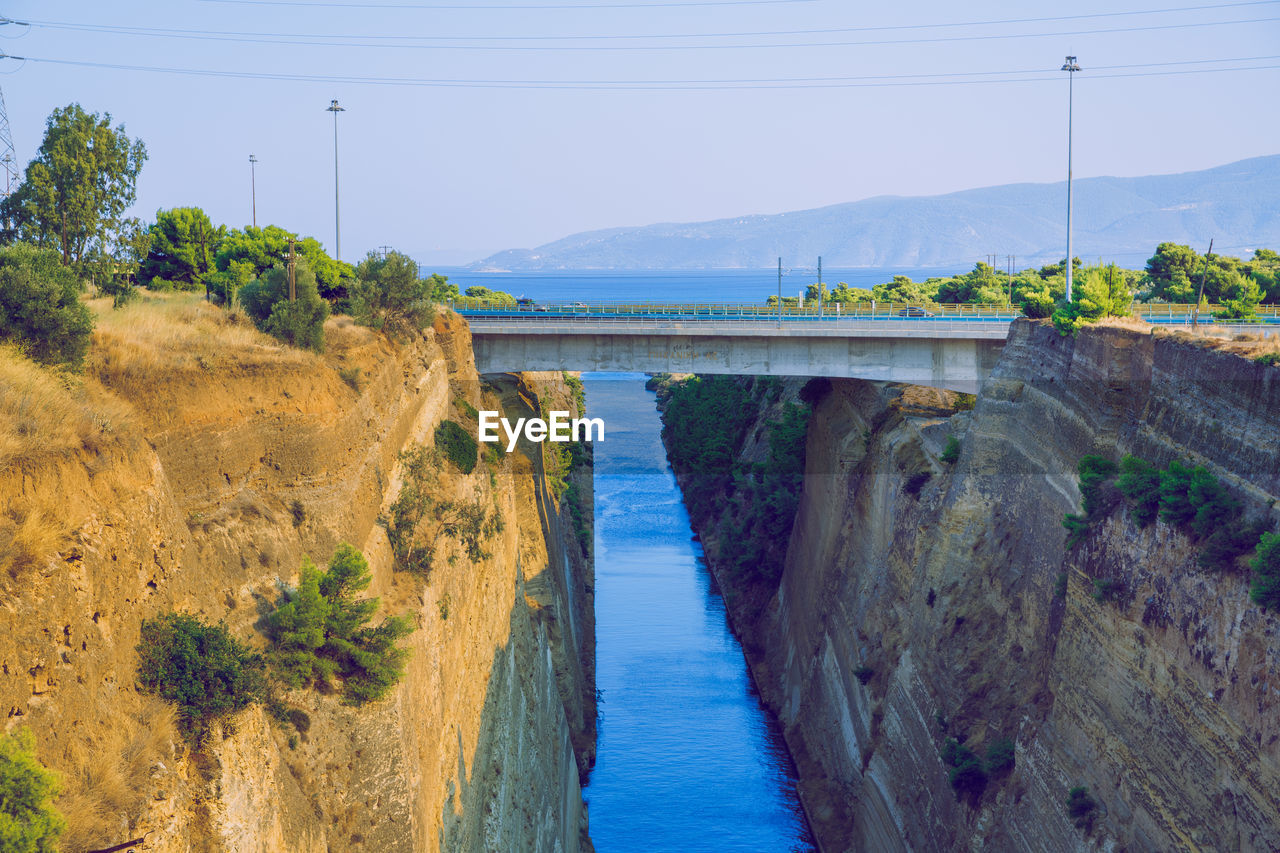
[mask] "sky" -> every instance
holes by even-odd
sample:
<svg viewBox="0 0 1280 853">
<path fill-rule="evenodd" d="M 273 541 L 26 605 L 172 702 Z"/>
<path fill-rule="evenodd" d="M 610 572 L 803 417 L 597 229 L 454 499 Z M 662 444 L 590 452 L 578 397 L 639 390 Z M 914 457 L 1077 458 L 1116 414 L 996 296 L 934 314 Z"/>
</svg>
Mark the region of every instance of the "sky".
<svg viewBox="0 0 1280 853">
<path fill-rule="evenodd" d="M 1280 151 L 1280 1 L 1210 4 L 1176 0 L 868 3 L 836 0 L 159 0 L 9 0 L 0 13 L 17 22 L 0 26 L 1 50 L 0 80 L 19 163 L 35 157 L 50 111 L 75 101 L 91 112 L 105 112 L 148 147 L 133 213 L 149 221 L 158 209 L 195 205 L 231 228 L 250 224 L 255 187 L 258 220 L 315 237 L 334 252 L 334 114 L 325 110 L 336 97 L 342 258 L 354 262 L 381 245 L 406 251 L 429 263 L 464 263 L 505 248 L 531 247 L 584 230 L 800 210 L 881 195 L 930 195 L 995 184 L 1063 181 L 1067 172 L 1068 76 L 1073 76 L 1074 176 L 1180 173 Z M 1066 54 L 1079 56 L 1080 73 L 1060 72 Z"/>
</svg>

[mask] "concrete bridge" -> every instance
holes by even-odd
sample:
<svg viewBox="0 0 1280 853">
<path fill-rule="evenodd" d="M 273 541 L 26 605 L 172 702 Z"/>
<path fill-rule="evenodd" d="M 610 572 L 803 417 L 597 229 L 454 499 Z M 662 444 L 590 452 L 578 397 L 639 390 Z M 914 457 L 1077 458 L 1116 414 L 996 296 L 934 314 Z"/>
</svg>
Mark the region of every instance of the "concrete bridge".
<svg viewBox="0 0 1280 853">
<path fill-rule="evenodd" d="M 468 313 L 478 373 L 530 370 L 607 371 L 846 377 L 926 385 L 975 393 L 997 361 L 1008 332 L 1009 318 L 817 318 L 647 317 L 632 315 L 517 315 L 490 316 Z"/>
</svg>

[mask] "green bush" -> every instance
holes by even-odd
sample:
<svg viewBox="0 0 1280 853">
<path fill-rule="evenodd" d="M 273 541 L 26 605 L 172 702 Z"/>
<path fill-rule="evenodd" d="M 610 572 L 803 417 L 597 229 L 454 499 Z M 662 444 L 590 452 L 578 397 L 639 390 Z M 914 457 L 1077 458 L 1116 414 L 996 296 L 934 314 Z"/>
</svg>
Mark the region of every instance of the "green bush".
<svg viewBox="0 0 1280 853">
<path fill-rule="evenodd" d="M 1091 829 L 1099 804 L 1089 795 L 1087 787 L 1078 786 L 1070 789 L 1067 800 L 1067 809 L 1077 828 L 1083 828 L 1087 831 Z"/>
<path fill-rule="evenodd" d="M 372 251 L 355 269 L 356 283 L 349 289 L 352 315 L 357 323 L 383 332 L 395 340 L 402 341 L 410 339 L 431 323 L 434 315 L 432 300 L 432 280 L 419 279 L 417 262 L 398 252 L 391 252 L 382 258 Z"/>
<path fill-rule="evenodd" d="M 231 637 L 224 624 L 210 625 L 189 614 L 171 612 L 143 622 L 137 651 L 139 655 L 138 680 L 144 689 L 178 705 L 180 722 L 189 734 L 196 734 L 210 722 L 227 716 L 262 698 L 265 687 L 262 658 Z"/>
<path fill-rule="evenodd" d="M 66 267 L 62 266 L 58 252 L 22 244 L 0 248 L 0 342 L 13 342 L 23 349 L 31 359 L 47 364 L 65 364 L 79 370 L 88 350 L 93 321 L 90 311 L 79 299 L 81 287 L 78 278 Z"/>
<path fill-rule="evenodd" d="M 949 775 L 949 781 L 958 798 L 966 794 L 976 797 L 980 797 L 988 782 L 987 774 L 982 762 L 972 750 L 962 744 L 952 736 L 945 741 L 942 752 L 942 760 L 952 768 Z"/>
<path fill-rule="evenodd" d="M 151 240 L 148 253 L 141 263 L 138 276 L 144 284 L 156 280 L 161 284 L 154 289 L 198 290 L 216 270 L 214 260 L 217 251 L 226 235 L 226 226 L 214 226 L 208 215 L 199 207 L 181 207 L 158 211 L 156 221 L 149 229 Z"/>
<path fill-rule="evenodd" d="M 297 687 L 313 684 L 327 685 L 335 674 L 342 675 L 344 700 L 356 705 L 381 698 L 401 679 L 409 652 L 395 644 L 414 630 L 406 616 L 387 617 L 377 627 L 368 626 L 379 606 L 379 598 L 356 598 L 357 594 L 368 588 L 371 578 L 366 560 L 358 550 L 345 543 L 337 548 L 326 572 L 321 572 L 308 560 L 304 560 L 299 585 L 268 617 L 269 633 L 273 643 L 270 656 L 273 668 L 287 684 Z"/>
<path fill-rule="evenodd" d="M 434 434 L 436 445 L 440 452 L 464 474 L 470 474 L 476 466 L 479 448 L 477 440 L 457 422 L 450 420 L 443 420 L 437 426 Z"/>
<path fill-rule="evenodd" d="M 0 849 L 9 853 L 51 853 L 59 849 L 58 840 L 65 827 L 65 822 L 52 803 L 58 794 L 60 785 L 59 775 L 41 765 L 35 754 L 35 739 L 29 729 L 22 727 L 11 733 L 0 735 Z"/>
<path fill-rule="evenodd" d="M 385 516 L 379 518 L 379 522 L 386 530 L 397 568 L 425 577 L 429 575 L 434 559 L 436 545 L 441 537 L 449 537 L 461 544 L 468 559 L 477 562 L 490 556 L 484 548 L 485 541 L 503 529 L 503 522 L 496 510 L 490 511 L 480 503 L 438 499 L 432 494 L 431 478 L 439 472 L 440 454 L 437 449 L 419 446 L 402 452 L 399 457 L 403 467 L 401 491 Z"/>
<path fill-rule="evenodd" d="M 1256 554 L 1249 563 L 1254 573 L 1250 594 L 1251 600 L 1268 610 L 1280 610 L 1280 534 L 1267 533 L 1261 536 L 1256 548 Z"/>
<path fill-rule="evenodd" d="M 986 752 L 985 771 L 990 776 L 996 776 L 1012 770 L 1015 765 L 1016 751 L 1014 740 L 1008 738 L 999 738 L 988 745 Z"/>
<path fill-rule="evenodd" d="M 1271 352 L 1258 356 L 1254 359 L 1257 363 L 1267 366 L 1280 366 L 1280 353 Z"/>
<path fill-rule="evenodd" d="M 239 301 L 258 328 L 294 346 L 320 352 L 324 347 L 323 324 L 329 313 L 329 304 L 318 294 L 315 276 L 304 261 L 298 260 L 295 267 L 295 300 L 290 301 L 287 270 L 281 264 L 272 268 L 240 289 Z"/>
<path fill-rule="evenodd" d="M 1068 530 L 1067 547 L 1072 548 L 1082 541 L 1087 534 L 1090 523 L 1098 519 L 1112 505 L 1107 487 L 1111 478 L 1115 476 L 1118 468 L 1115 462 L 1104 457 L 1093 455 L 1087 455 L 1078 462 L 1078 486 L 1083 498 L 1083 514 L 1067 514 L 1064 518 L 1062 524 Z"/>
<path fill-rule="evenodd" d="M 1130 503 L 1130 514 L 1135 523 L 1145 527 L 1155 520 L 1159 509 L 1161 470 L 1147 461 L 1127 454 L 1122 459 L 1120 465 L 1120 474 L 1116 482 L 1117 488 Z"/>
<path fill-rule="evenodd" d="M 947 443 L 940 457 L 941 461 L 947 464 L 954 464 L 958 459 L 960 455 L 961 445 L 956 437 L 953 435 L 948 437 Z"/>
</svg>

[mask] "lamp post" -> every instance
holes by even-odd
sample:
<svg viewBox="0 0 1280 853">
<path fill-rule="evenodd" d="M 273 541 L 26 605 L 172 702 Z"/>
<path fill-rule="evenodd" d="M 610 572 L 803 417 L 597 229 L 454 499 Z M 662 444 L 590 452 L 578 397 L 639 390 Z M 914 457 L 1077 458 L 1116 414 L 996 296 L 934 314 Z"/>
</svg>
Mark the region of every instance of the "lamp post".
<svg viewBox="0 0 1280 853">
<path fill-rule="evenodd" d="M 1069 114 L 1068 133 L 1067 230 L 1066 287 L 1066 298 L 1068 302 L 1072 301 L 1073 258 L 1072 241 L 1072 140 L 1073 96 L 1073 74 L 1081 70 L 1076 56 L 1067 56 L 1061 70 L 1069 73 Z"/>
<path fill-rule="evenodd" d="M 346 110 L 339 106 L 337 99 L 333 99 L 330 106 L 325 110 L 334 113 L 334 139 L 335 163 L 335 260 L 340 260 L 340 230 L 339 205 L 338 158 L 338 127 L 337 123 L 338 113 Z"/>
<path fill-rule="evenodd" d="M 258 161 L 255 155 L 249 154 L 249 160 L 251 167 L 251 188 L 252 210 L 252 225 L 256 229 L 256 164 Z"/>
</svg>

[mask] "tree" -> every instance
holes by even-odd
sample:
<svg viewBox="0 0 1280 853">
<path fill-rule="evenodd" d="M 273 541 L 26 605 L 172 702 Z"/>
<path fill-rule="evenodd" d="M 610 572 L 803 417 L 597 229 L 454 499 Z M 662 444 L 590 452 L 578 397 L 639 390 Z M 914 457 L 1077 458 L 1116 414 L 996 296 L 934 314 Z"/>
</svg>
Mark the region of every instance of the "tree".
<svg viewBox="0 0 1280 853">
<path fill-rule="evenodd" d="M 226 234 L 216 254 L 215 263 L 220 273 L 233 270 L 232 261 L 247 262 L 253 265 L 254 277 L 261 276 L 276 265 L 286 263 L 288 258 L 288 238 L 295 238 L 294 253 L 306 261 L 314 276 L 319 294 L 328 301 L 337 302 L 345 299 L 353 272 L 351 266 L 328 256 L 319 242 L 312 237 L 300 238 L 296 234 L 273 224 L 261 228 L 247 227 L 243 231 L 233 230 Z"/>
<path fill-rule="evenodd" d="M 465 292 L 465 296 L 496 306 L 516 306 L 516 299 L 511 294 L 501 291 L 496 291 L 484 286 L 471 286 Z"/>
<path fill-rule="evenodd" d="M 1076 281 L 1072 302 L 1059 305 L 1052 315 L 1053 323 L 1063 335 L 1075 334 L 1082 324 L 1096 321 L 1108 316 L 1123 316 L 1129 313 L 1132 299 L 1123 275 L 1112 266 L 1107 267 L 1097 266 L 1084 268 Z"/>
<path fill-rule="evenodd" d="M 138 679 L 143 688 L 179 705 L 180 718 L 189 734 L 197 734 L 210 722 L 230 715 L 263 696 L 262 658 L 233 638 L 224 624 L 208 625 L 193 615 L 171 612 L 143 622 L 137 651 L 139 655 Z"/>
<path fill-rule="evenodd" d="M 874 285 L 873 290 L 873 298 L 879 302 L 904 303 L 912 303 L 933 302 L 937 294 L 937 287 L 928 283 L 921 283 L 913 282 L 911 278 L 903 275 L 895 275 L 890 283 Z"/>
<path fill-rule="evenodd" d="M 157 219 L 150 229 L 152 241 L 149 251 L 139 270 L 139 277 L 152 289 L 194 290 L 207 283 L 215 271 L 214 257 L 227 232 L 225 226 L 214 226 L 207 214 L 199 207 L 182 207 L 157 211 Z"/>
<path fill-rule="evenodd" d="M 83 364 L 93 326 L 92 314 L 79 299 L 81 287 L 77 276 L 61 263 L 57 251 L 19 244 L 0 249 L 0 341 L 12 341 L 24 349 L 32 359 L 48 364 L 66 364 L 77 369 Z"/>
<path fill-rule="evenodd" d="M 398 252 L 391 252 L 384 258 L 371 251 L 355 270 L 356 283 L 351 289 L 351 313 L 358 323 L 384 332 L 393 339 L 402 341 L 416 335 L 431 322 L 433 311 L 431 296 L 432 282 L 418 278 L 417 264 L 411 258 Z"/>
<path fill-rule="evenodd" d="M 1218 300 L 1223 306 L 1223 310 L 1215 313 L 1215 317 L 1221 319 L 1251 319 L 1257 316 L 1257 308 L 1263 298 L 1263 292 L 1258 280 L 1231 269 L 1225 276 Z"/>
<path fill-rule="evenodd" d="M 1280 534 L 1264 533 L 1257 544 L 1255 555 L 1250 562 L 1254 575 L 1251 587 L 1251 600 L 1265 609 L 1280 610 Z"/>
<path fill-rule="evenodd" d="M 329 313 L 329 305 L 319 295 L 314 274 L 304 261 L 297 261 L 295 268 L 295 300 L 289 300 L 288 273 L 284 266 L 277 265 L 242 288 L 240 294 L 241 303 L 258 328 L 292 345 L 320 352 L 324 347 L 323 324 Z"/>
<path fill-rule="evenodd" d="M 432 301 L 437 303 L 450 301 L 458 298 L 460 294 L 457 284 L 448 282 L 448 277 L 433 273 L 428 280 Z"/>
<path fill-rule="evenodd" d="M 52 802 L 59 792 L 60 782 L 58 775 L 44 767 L 36 758 L 34 737 L 28 728 L 22 727 L 11 733 L 0 735 L 0 849 L 10 853 L 54 853 L 58 848 L 57 841 L 66 826 Z"/>
<path fill-rule="evenodd" d="M 375 627 L 368 626 L 379 607 L 379 598 L 357 598 L 372 582 L 367 562 L 358 550 L 344 542 L 335 552 L 326 571 L 321 574 L 309 560 L 304 561 L 299 587 L 267 618 L 273 645 L 273 664 L 293 686 L 315 683 L 325 684 L 336 671 L 343 676 L 343 692 L 347 701 L 357 705 L 383 697 L 401 678 L 409 652 L 395 644 L 414 630 L 407 616 L 388 617 Z"/>
<path fill-rule="evenodd" d="M 56 248 L 64 265 L 79 264 L 119 223 L 122 216 L 135 200 L 137 176 L 147 155 L 144 144 L 127 138 L 123 125 L 111 128 L 111 116 L 86 113 L 78 104 L 54 110 L 47 121 L 44 139 L 37 155 L 27 167 L 24 181 L 5 203 L 4 216 L 15 223 L 16 236 L 41 246 Z"/>
<path fill-rule="evenodd" d="M 137 217 L 131 217 L 121 222 L 109 241 L 97 257 L 97 268 L 94 272 L 95 282 L 100 292 L 113 297 L 113 308 L 119 308 L 133 300 L 137 295 L 137 273 L 150 250 L 152 235 Z"/>
</svg>

